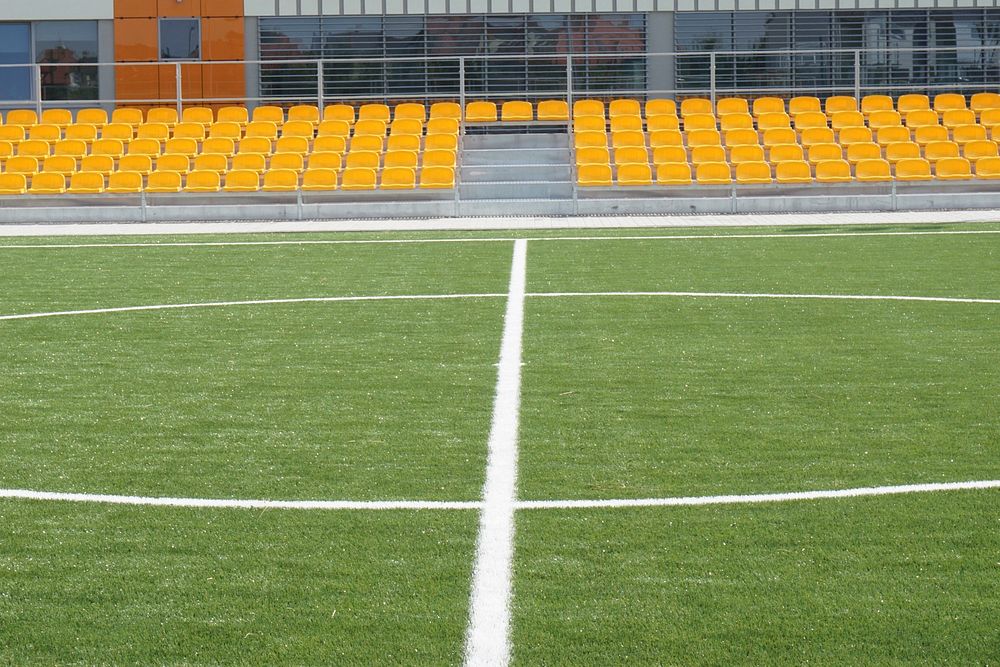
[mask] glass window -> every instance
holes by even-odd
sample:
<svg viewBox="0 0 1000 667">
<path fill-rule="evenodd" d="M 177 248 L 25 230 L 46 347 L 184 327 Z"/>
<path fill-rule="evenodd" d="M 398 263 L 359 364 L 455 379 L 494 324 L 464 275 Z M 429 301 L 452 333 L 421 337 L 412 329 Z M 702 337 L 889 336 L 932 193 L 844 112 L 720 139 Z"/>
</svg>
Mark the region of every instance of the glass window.
<svg viewBox="0 0 1000 667">
<path fill-rule="evenodd" d="M 160 60 L 196 60 L 200 58 L 200 19 L 160 19 L 159 25 L 160 45 Z"/>
<path fill-rule="evenodd" d="M 98 98 L 97 61 L 98 38 L 96 21 L 46 21 L 35 23 L 35 40 L 36 60 L 41 66 L 42 99 L 47 100 L 90 100 Z"/>
<path fill-rule="evenodd" d="M 26 23 L 0 23 L 0 100 L 17 101 L 25 101 L 32 98 L 32 78 L 31 67 L 25 66 L 18 67 L 9 65 L 25 65 L 32 62 L 30 40 L 30 26 Z"/>
</svg>

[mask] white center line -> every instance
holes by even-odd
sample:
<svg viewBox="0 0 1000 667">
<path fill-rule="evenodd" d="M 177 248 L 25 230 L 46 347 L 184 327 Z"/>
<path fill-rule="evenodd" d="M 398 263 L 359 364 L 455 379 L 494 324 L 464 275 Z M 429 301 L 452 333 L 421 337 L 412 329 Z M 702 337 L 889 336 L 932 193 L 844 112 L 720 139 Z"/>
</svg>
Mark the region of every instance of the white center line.
<svg viewBox="0 0 1000 667">
<path fill-rule="evenodd" d="M 471 591 L 470 609 L 465 648 L 465 665 L 470 667 L 506 665 L 510 662 L 510 601 L 512 589 L 512 564 L 514 545 L 514 515 L 516 503 L 517 449 L 519 418 L 523 326 L 525 300 L 527 240 L 515 241 L 498 371 L 494 409 L 488 444 L 488 461 Z"/>
</svg>

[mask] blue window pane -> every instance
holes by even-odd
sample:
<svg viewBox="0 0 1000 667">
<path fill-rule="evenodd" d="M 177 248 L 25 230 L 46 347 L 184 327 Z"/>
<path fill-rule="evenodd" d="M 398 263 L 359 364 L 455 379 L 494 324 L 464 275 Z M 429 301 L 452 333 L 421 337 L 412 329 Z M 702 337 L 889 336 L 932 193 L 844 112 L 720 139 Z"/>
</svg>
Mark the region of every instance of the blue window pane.
<svg viewBox="0 0 1000 667">
<path fill-rule="evenodd" d="M 30 31 L 29 24 L 15 23 L 0 23 L 0 100 L 27 100 L 31 98 L 31 70 L 30 66 L 20 67 L 8 67 L 14 65 L 32 63 L 32 57 L 30 43 Z"/>
</svg>

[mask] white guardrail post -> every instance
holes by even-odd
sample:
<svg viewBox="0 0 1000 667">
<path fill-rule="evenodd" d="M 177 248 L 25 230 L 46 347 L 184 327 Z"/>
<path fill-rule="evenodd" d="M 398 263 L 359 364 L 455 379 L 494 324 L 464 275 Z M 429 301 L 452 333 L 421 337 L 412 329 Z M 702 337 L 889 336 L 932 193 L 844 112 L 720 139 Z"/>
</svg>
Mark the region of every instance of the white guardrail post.
<svg viewBox="0 0 1000 667">
<path fill-rule="evenodd" d="M 855 49 L 854 54 L 854 95 L 860 105 L 861 95 L 861 66 L 860 51 Z"/>
<path fill-rule="evenodd" d="M 710 99 L 714 109 L 716 101 L 716 52 L 712 51 L 710 54 Z"/>
<path fill-rule="evenodd" d="M 321 120 L 325 105 L 325 86 L 323 60 L 319 60 L 317 63 L 317 106 L 320 112 Z"/>
<path fill-rule="evenodd" d="M 42 91 L 41 66 L 37 64 L 33 66 L 34 77 L 33 75 L 32 94 L 35 104 L 35 106 L 37 115 L 40 120 L 42 113 Z"/>
<path fill-rule="evenodd" d="M 181 62 L 175 63 L 176 107 L 179 120 L 183 113 L 183 92 L 182 71 Z"/>
</svg>

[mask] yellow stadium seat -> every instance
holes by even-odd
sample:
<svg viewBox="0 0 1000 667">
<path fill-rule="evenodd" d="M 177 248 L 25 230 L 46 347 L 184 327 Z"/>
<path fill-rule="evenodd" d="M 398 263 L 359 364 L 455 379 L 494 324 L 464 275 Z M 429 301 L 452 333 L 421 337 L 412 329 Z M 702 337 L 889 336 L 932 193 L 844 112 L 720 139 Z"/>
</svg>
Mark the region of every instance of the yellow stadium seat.
<svg viewBox="0 0 1000 667">
<path fill-rule="evenodd" d="M 635 147 L 623 147 L 615 149 L 614 153 L 614 157 L 616 165 L 633 164 L 648 164 L 648 154 L 645 148 Z"/>
<path fill-rule="evenodd" d="M 28 128 L 28 139 L 44 141 L 50 143 L 54 143 L 62 138 L 62 130 L 59 126 L 49 124 L 43 125 L 39 124 Z"/>
<path fill-rule="evenodd" d="M 173 193 L 180 192 L 182 188 L 182 178 L 181 173 L 173 171 L 155 171 L 148 175 L 145 191 L 155 193 Z"/>
<path fill-rule="evenodd" d="M 450 189 L 455 187 L 454 172 L 452 168 L 444 166 L 425 166 L 421 170 L 419 187 L 423 189 Z"/>
<path fill-rule="evenodd" d="M 119 160 L 119 170 L 140 173 L 147 176 L 154 169 L 151 155 L 130 154 L 121 157 Z"/>
<path fill-rule="evenodd" d="M 653 149 L 653 163 L 658 164 L 681 162 L 687 162 L 687 150 L 681 146 L 660 146 Z"/>
<path fill-rule="evenodd" d="M 372 168 L 360 167 L 349 167 L 343 171 L 341 186 L 343 190 L 372 190 L 376 189 L 376 170 Z"/>
<path fill-rule="evenodd" d="M 246 107 L 242 106 L 227 106 L 218 109 L 217 120 L 220 122 L 234 122 L 244 127 L 249 123 L 249 113 Z"/>
<path fill-rule="evenodd" d="M 13 125 L 25 127 L 30 127 L 38 124 L 38 117 L 36 111 L 29 109 L 15 109 L 7 112 L 5 123 L 8 125 Z"/>
<path fill-rule="evenodd" d="M 939 118 L 937 112 L 927 109 L 920 109 L 907 112 L 904 116 L 906 127 L 911 129 L 928 126 L 937 126 L 939 123 Z"/>
<path fill-rule="evenodd" d="M 412 169 L 416 169 L 418 162 L 418 154 L 414 151 L 390 151 L 385 154 L 383 165 L 385 168 L 396 167 L 404 167 Z"/>
<path fill-rule="evenodd" d="M 790 98 L 788 106 L 788 114 L 793 117 L 801 113 L 822 113 L 821 103 L 818 97 L 808 96 L 797 96 Z"/>
<path fill-rule="evenodd" d="M 229 159 L 226 155 L 208 153 L 204 153 L 194 157 L 193 171 L 214 171 L 218 173 L 223 173 L 229 169 Z"/>
<path fill-rule="evenodd" d="M 201 142 L 205 137 L 205 126 L 198 123 L 183 122 L 175 125 L 173 129 L 172 138 L 189 138 Z"/>
<path fill-rule="evenodd" d="M 914 158 L 912 159 L 902 159 L 896 162 L 895 167 L 895 176 L 897 180 L 910 181 L 931 180 L 930 165 L 928 161 L 921 158 Z"/>
<path fill-rule="evenodd" d="M 95 172 L 79 172 L 71 174 L 69 186 L 67 191 L 72 194 L 100 194 L 104 192 L 105 188 L 105 178 L 103 173 Z"/>
<path fill-rule="evenodd" d="M 136 194 L 142 192 L 143 182 L 143 175 L 137 172 L 117 171 L 109 175 L 106 192 L 118 194 Z"/>
<path fill-rule="evenodd" d="M 184 190 L 187 192 L 216 192 L 220 190 L 221 182 L 220 172 L 212 170 L 195 170 L 187 174 Z"/>
<path fill-rule="evenodd" d="M 689 132 L 697 130 L 715 130 L 717 126 L 717 122 L 715 116 L 710 114 L 699 114 L 693 113 L 684 116 L 683 121 L 684 131 Z"/>
<path fill-rule="evenodd" d="M 334 104 L 325 107 L 323 111 L 323 121 L 340 121 L 345 122 L 351 125 L 355 122 L 356 116 L 354 106 L 346 104 Z"/>
<path fill-rule="evenodd" d="M 320 113 L 317 106 L 301 104 L 290 107 L 288 111 L 288 122 L 307 122 L 314 127 L 320 122 Z"/>
<path fill-rule="evenodd" d="M 720 117 L 719 121 L 721 130 L 726 132 L 739 129 L 754 130 L 754 125 L 753 117 L 748 114 L 728 114 Z"/>
<path fill-rule="evenodd" d="M 272 122 L 279 126 L 284 124 L 285 120 L 284 110 L 280 107 L 275 105 L 264 105 L 254 108 L 251 117 L 251 121 L 261 121 Z"/>
<path fill-rule="evenodd" d="M 424 167 L 431 166 L 440 166 L 454 168 L 456 164 L 456 155 L 453 151 L 439 150 L 428 150 L 423 153 L 422 158 L 422 164 Z"/>
<path fill-rule="evenodd" d="M 755 117 L 760 117 L 769 114 L 785 114 L 786 112 L 784 99 L 776 97 L 762 97 L 754 100 L 752 107 L 752 112 Z"/>
<path fill-rule="evenodd" d="M 649 143 L 652 148 L 663 146 L 683 146 L 683 141 L 682 134 L 676 130 L 658 130 L 660 131 L 650 132 L 649 137 Z"/>
<path fill-rule="evenodd" d="M 147 111 L 146 118 L 146 123 L 163 124 L 172 127 L 178 124 L 178 116 L 176 108 L 172 107 L 153 107 Z"/>
<path fill-rule="evenodd" d="M 100 127 L 108 123 L 108 115 L 105 109 L 97 108 L 84 108 L 77 111 L 76 123 L 84 125 L 93 125 Z"/>
<path fill-rule="evenodd" d="M 924 157 L 929 161 L 934 162 L 941 159 L 948 158 L 956 158 L 960 156 L 959 146 L 955 143 L 950 141 L 937 141 L 928 143 L 924 147 Z"/>
<path fill-rule="evenodd" d="M 393 190 L 407 190 L 416 188 L 416 177 L 414 168 L 400 166 L 386 168 L 381 172 L 380 183 L 380 189 Z"/>
<path fill-rule="evenodd" d="M 303 155 L 309 152 L 309 141 L 306 137 L 292 136 L 281 136 L 275 143 L 274 154 L 293 153 Z M 381 144 L 381 138 L 377 138 Z"/>
<path fill-rule="evenodd" d="M 117 158 L 124 154 L 124 146 L 122 141 L 115 139 L 99 139 L 94 141 L 91 147 L 91 155 L 105 155 Z"/>
<path fill-rule="evenodd" d="M 983 92 L 973 94 L 970 99 L 969 108 L 978 113 L 990 109 L 1000 109 L 1000 94 L 992 92 Z"/>
<path fill-rule="evenodd" d="M 887 95 L 879 95 L 877 94 L 864 96 L 861 101 L 861 110 L 865 115 L 870 116 L 879 112 L 890 111 L 894 111 L 894 104 L 892 98 Z"/>
<path fill-rule="evenodd" d="M 1000 125 L 1000 109 L 987 109 L 981 112 L 980 124 L 984 126 L 993 126 Z"/>
<path fill-rule="evenodd" d="M 266 159 L 263 154 L 247 153 L 240 153 L 233 157 L 231 171 L 251 171 L 260 174 L 266 171 Z"/>
<path fill-rule="evenodd" d="M 320 152 L 331 152 L 342 153 L 346 152 L 346 143 L 344 138 L 339 136 L 323 136 L 318 137 L 314 140 L 312 149 L 313 153 Z M 390 144 L 392 140 L 390 137 Z"/>
<path fill-rule="evenodd" d="M 76 123 L 66 127 L 65 139 L 70 140 L 80 140 L 90 144 L 98 138 L 97 125 Z"/>
<path fill-rule="evenodd" d="M 608 149 L 604 147 L 589 147 L 576 150 L 576 165 L 593 164 L 609 164 L 610 158 Z"/>
<path fill-rule="evenodd" d="M 128 151 L 129 155 L 144 155 L 157 156 L 161 154 L 161 143 L 155 139 L 141 138 L 135 140 L 129 144 Z"/>
<path fill-rule="evenodd" d="M 304 154 L 290 152 L 288 153 L 276 153 L 272 155 L 269 161 L 269 170 L 292 170 L 298 173 L 304 170 Z"/>
<path fill-rule="evenodd" d="M 770 165 L 762 161 L 754 162 L 742 162 L 736 165 L 736 180 L 738 184 L 768 184 L 772 182 Z"/>
<path fill-rule="evenodd" d="M 302 120 L 289 120 L 282 126 L 281 137 L 301 137 L 309 139 L 313 138 L 315 130 L 315 126 L 310 122 Z"/>
<path fill-rule="evenodd" d="M 939 113 L 943 113 L 952 110 L 963 110 L 967 109 L 965 95 L 954 93 L 942 93 L 935 95 L 933 109 Z"/>
<path fill-rule="evenodd" d="M 439 118 L 445 118 L 459 120 L 462 118 L 461 106 L 455 102 L 436 102 L 431 105 L 429 116 L 430 119 Z"/>
<path fill-rule="evenodd" d="M 965 125 L 956 127 L 952 131 L 952 139 L 957 143 L 961 145 L 972 142 L 987 140 L 987 135 L 986 128 L 980 125 Z"/>
<path fill-rule="evenodd" d="M 337 189 L 338 180 L 337 171 L 332 169 L 310 168 L 303 172 L 301 189 L 304 191 L 331 191 Z"/>
<path fill-rule="evenodd" d="M 822 143 L 813 145 L 808 148 L 808 160 L 811 164 L 815 165 L 821 162 L 835 160 L 841 160 L 843 157 L 843 149 L 839 144 L 831 143 Z"/>
<path fill-rule="evenodd" d="M 211 126 L 215 121 L 214 112 L 210 107 L 198 106 L 183 108 L 180 121 L 185 122 L 197 123 L 206 126 Z"/>
<path fill-rule="evenodd" d="M 685 118 L 690 115 L 710 115 L 714 116 L 714 106 L 711 100 L 706 98 L 688 98 L 681 101 L 680 111 L 680 115 Z"/>
<path fill-rule="evenodd" d="M 269 121 L 254 121 L 247 124 L 244 134 L 244 138 L 257 138 L 255 137 L 265 138 L 272 141 L 276 140 L 278 136 L 278 127 L 276 123 Z"/>
<path fill-rule="evenodd" d="M 811 183 L 813 179 L 810 166 L 807 162 L 799 160 L 800 161 L 789 161 L 778 163 L 775 168 L 776 174 L 776 182 L 784 184 L 788 184 Z"/>
<path fill-rule="evenodd" d="M 965 125 L 977 125 L 977 120 L 975 112 L 967 109 L 950 109 L 943 112 L 941 122 L 942 125 L 950 129 Z"/>
<path fill-rule="evenodd" d="M 611 101 L 608 106 L 608 114 L 611 119 L 620 116 L 641 116 L 642 112 L 642 107 L 638 100 L 629 98 L 619 98 Z"/>
<path fill-rule="evenodd" d="M 608 143 L 607 135 L 602 132 L 578 132 L 573 134 L 574 146 L 577 150 L 584 147 L 600 146 L 607 147 Z"/>
<path fill-rule="evenodd" d="M 759 145 L 759 139 L 756 131 L 751 129 L 736 129 L 725 132 L 725 145 L 730 148 L 736 146 L 754 146 Z"/>
<path fill-rule="evenodd" d="M 210 137 L 203 142 L 202 147 L 202 152 L 217 153 L 232 156 L 235 152 L 235 143 L 232 138 L 224 137 Z"/>
<path fill-rule="evenodd" d="M 495 103 L 488 101 L 473 101 L 466 104 L 465 117 L 466 122 L 495 122 L 497 119 L 497 108 Z"/>
<path fill-rule="evenodd" d="M 358 112 L 358 120 L 378 120 L 388 124 L 391 118 L 390 108 L 386 104 L 376 103 L 369 103 L 360 106 Z"/>
<path fill-rule="evenodd" d="M 921 153 L 920 146 L 914 142 L 908 141 L 900 142 L 887 144 L 885 148 L 886 160 L 894 164 L 899 161 L 905 159 L 917 159 L 921 158 Z"/>
<path fill-rule="evenodd" d="M 781 144 L 770 147 L 769 160 L 771 163 L 778 164 L 786 162 L 799 162 L 804 160 L 802 147 L 797 144 Z"/>
<path fill-rule="evenodd" d="M 775 112 L 771 113 L 765 113 L 758 116 L 757 123 L 758 129 L 763 132 L 773 129 L 782 128 L 791 128 L 791 122 L 790 118 L 785 112 Z"/>
<path fill-rule="evenodd" d="M 826 98 L 825 103 L 825 113 L 832 118 L 833 115 L 844 112 L 858 112 L 858 106 L 857 99 L 852 96 L 831 96 Z"/>
<path fill-rule="evenodd" d="M 865 127 L 846 127 L 839 132 L 838 136 L 838 140 L 842 145 L 847 146 L 857 143 L 869 143 L 873 141 L 871 129 Z"/>
<path fill-rule="evenodd" d="M 457 136 L 459 131 L 459 125 L 458 120 L 450 118 L 431 118 L 426 127 L 426 133 L 428 137 L 434 135 L 453 135 Z"/>
<path fill-rule="evenodd" d="M 695 175 L 696 183 L 704 185 L 715 185 L 730 184 L 732 181 L 731 170 L 729 164 L 724 162 L 708 162 L 697 165 Z"/>
<path fill-rule="evenodd" d="M 537 108 L 537 117 L 539 121 L 557 121 L 555 122 L 567 121 L 569 117 L 568 108 L 568 104 L 562 100 L 543 100 L 538 103 Z"/>
<path fill-rule="evenodd" d="M 692 148 L 691 157 L 691 163 L 696 166 L 703 163 L 718 162 L 726 162 L 726 151 L 720 146 L 698 146 Z"/>
<path fill-rule="evenodd" d="M 351 126 L 346 120 L 325 120 L 319 123 L 317 130 L 317 138 L 329 136 L 333 136 L 347 138 L 350 134 Z"/>
<path fill-rule="evenodd" d="M 734 114 L 745 115 L 749 115 L 750 111 L 746 98 L 732 97 L 730 98 L 721 98 L 717 100 L 715 112 L 720 116 Z"/>
<path fill-rule="evenodd" d="M 359 119 L 354 126 L 354 136 L 369 135 L 384 137 L 386 133 L 387 126 L 385 121 L 378 119 L 372 119 Z"/>
<path fill-rule="evenodd" d="M 7 159 L 4 165 L 4 171 L 8 173 L 17 173 L 29 175 L 36 173 L 38 170 L 38 158 L 29 156 L 18 156 Z"/>
<path fill-rule="evenodd" d="M 16 144 L 24 140 L 26 135 L 24 128 L 20 126 L 0 126 L 0 140 Z"/>
<path fill-rule="evenodd" d="M 43 195 L 62 194 L 66 192 L 66 178 L 64 174 L 58 173 L 39 173 L 32 176 L 31 185 L 28 191 L 31 194 Z"/>
<path fill-rule="evenodd" d="M 603 117 L 591 116 L 579 116 L 574 118 L 573 123 L 573 128 L 574 132 L 603 132 L 606 127 L 606 122 Z"/>
<path fill-rule="evenodd" d="M 646 121 L 646 129 L 651 133 L 662 131 L 676 131 L 680 129 L 680 123 L 678 117 L 671 115 L 659 115 L 648 117 Z"/>
<path fill-rule="evenodd" d="M 4 158 L 9 157 L 14 154 L 14 146 L 11 142 L 7 141 L 0 141 L 0 158 Z"/>
<path fill-rule="evenodd" d="M 501 120 L 508 122 L 524 122 L 533 120 L 533 107 L 531 103 L 526 101 L 507 101 L 502 104 L 501 111 Z"/>
<path fill-rule="evenodd" d="M 656 173 L 657 172 L 656 182 L 660 185 L 690 185 L 692 182 L 692 176 L 690 167 L 687 162 L 665 162 L 663 163 L 657 163 Z"/>
<path fill-rule="evenodd" d="M 617 170 L 617 184 L 623 186 L 644 186 L 652 184 L 652 173 L 648 164 L 644 163 L 629 163 L 620 165 Z"/>
<path fill-rule="evenodd" d="M 59 155 L 72 156 L 76 158 L 82 158 L 87 152 L 87 145 L 85 141 L 74 139 L 64 139 L 53 144 L 53 155 Z"/>
<path fill-rule="evenodd" d="M 39 140 L 25 140 L 20 143 L 17 148 L 17 155 L 24 156 L 42 158 L 51 154 L 51 148 L 48 142 Z"/>
<path fill-rule="evenodd" d="M 225 179 L 224 190 L 228 192 L 254 192 L 260 189 L 260 172 L 254 170 L 234 169 L 225 174 Z"/>
<path fill-rule="evenodd" d="M 992 157 L 998 157 L 998 152 L 997 145 L 994 141 L 985 140 L 981 141 L 975 141 L 966 143 L 962 148 L 962 153 L 965 158 L 971 162 L 975 162 L 981 158 Z"/>
<path fill-rule="evenodd" d="M 898 126 L 902 125 L 901 117 L 898 112 L 891 110 L 877 110 L 868 115 L 868 121 L 869 127 L 876 130 L 887 127 Z"/>
<path fill-rule="evenodd" d="M 721 134 L 716 130 L 695 130 L 687 133 L 687 143 L 689 147 L 708 145 L 721 145 Z"/>
<path fill-rule="evenodd" d="M 771 146 L 787 144 L 796 144 L 798 141 L 798 137 L 794 130 L 786 128 L 776 128 L 763 131 L 763 144 L 766 146 Z"/>
<path fill-rule="evenodd" d="M 610 123 L 611 132 L 634 131 L 642 132 L 645 128 L 641 117 L 637 116 L 620 115 L 611 118 Z"/>
<path fill-rule="evenodd" d="M 234 140 L 238 140 L 242 138 L 243 133 L 242 129 L 238 123 L 230 122 L 217 122 L 209 125 L 208 134 L 208 138 L 224 138 Z"/>
<path fill-rule="evenodd" d="M 677 116 L 677 106 L 675 101 L 671 99 L 654 98 L 646 101 L 644 108 L 647 119 L 651 117 L 660 115 Z"/>
<path fill-rule="evenodd" d="M 106 155 L 89 155 L 82 158 L 80 167 L 80 171 L 84 171 L 95 172 L 103 174 L 108 174 L 115 170 L 115 159 Z"/>
<path fill-rule="evenodd" d="M 899 97 L 897 101 L 897 109 L 902 115 L 915 110 L 925 110 L 930 109 L 930 102 L 927 95 L 919 94 L 904 94 Z"/>
<path fill-rule="evenodd" d="M 594 99 L 577 100 L 573 104 L 573 115 L 574 119 L 581 116 L 596 116 L 601 118 L 605 118 L 605 107 L 603 101 Z"/>
<path fill-rule="evenodd" d="M 373 151 L 351 151 L 346 155 L 345 164 L 345 168 L 357 168 L 378 169 L 380 165 L 380 154 Z"/>
<path fill-rule="evenodd" d="M 251 137 L 242 139 L 239 143 L 239 153 L 252 153 L 264 155 L 270 155 L 272 151 L 272 145 L 271 140 L 263 137 Z M 344 141 L 341 138 L 341 143 Z"/>
<path fill-rule="evenodd" d="M 860 112 L 854 111 L 841 111 L 833 114 L 831 118 L 831 127 L 835 130 L 840 130 L 851 127 L 865 127 L 865 118 Z"/>
<path fill-rule="evenodd" d="M 878 160 L 882 159 L 882 150 L 880 146 L 873 142 L 864 143 L 860 142 L 851 144 L 847 146 L 847 161 L 852 164 L 865 160 Z"/>
<path fill-rule="evenodd" d="M 168 140 L 164 145 L 163 153 L 178 153 L 192 156 L 198 153 L 198 141 L 192 138 L 182 137 L 176 137 Z"/>
<path fill-rule="evenodd" d="M 423 126 L 420 120 L 409 118 L 397 118 L 390 124 L 390 136 L 406 135 L 419 136 L 423 134 Z"/>
<path fill-rule="evenodd" d="M 21 195 L 26 193 L 27 189 L 27 180 L 24 174 L 7 173 L 0 174 L 0 195 Z"/>
<path fill-rule="evenodd" d="M 964 158 L 958 157 L 949 157 L 938 160 L 934 165 L 935 174 L 936 178 L 944 180 L 967 180 L 972 178 L 971 167 L 969 161 Z"/>
<path fill-rule="evenodd" d="M 262 190 L 270 192 L 286 192 L 298 190 L 299 184 L 299 174 L 296 170 L 288 169 L 270 169 L 264 173 Z"/>
<path fill-rule="evenodd" d="M 892 177 L 890 165 L 889 161 L 879 159 L 860 160 L 855 166 L 856 177 L 858 181 L 865 182 L 882 182 L 891 181 Z"/>
<path fill-rule="evenodd" d="M 796 114 L 793 116 L 793 120 L 795 128 L 800 133 L 807 129 L 814 128 L 828 128 L 826 115 L 817 111 L 809 111 Z"/>
<path fill-rule="evenodd" d="M 581 165 L 577 171 L 579 185 L 587 187 L 599 187 L 612 185 L 612 174 L 610 166 L 603 164 L 591 164 L 587 165 Z"/>
<path fill-rule="evenodd" d="M 423 124 L 427 118 L 426 107 L 421 103 L 417 103 L 410 102 L 397 104 L 393 110 L 393 116 L 394 120 L 400 120 L 407 119 L 416 120 Z"/>
<path fill-rule="evenodd" d="M 118 107 L 113 110 L 111 115 L 110 124 L 122 124 L 130 126 L 134 129 L 144 122 L 144 116 L 141 109 L 132 107 Z"/>
<path fill-rule="evenodd" d="M 766 162 L 763 149 L 758 145 L 740 145 L 730 148 L 730 162 L 737 165 L 748 162 Z"/>
<path fill-rule="evenodd" d="M 912 139 L 911 134 L 909 129 L 901 126 L 888 126 L 877 129 L 875 138 L 877 143 L 884 146 L 891 143 L 908 142 Z"/>
<path fill-rule="evenodd" d="M 384 142 L 383 137 L 371 135 L 356 136 L 351 140 L 350 147 L 350 151 L 363 151 L 374 152 L 378 154 L 382 153 L 384 146 Z"/>
<path fill-rule="evenodd" d="M 801 144 L 805 147 L 809 147 L 816 144 L 829 143 L 836 143 L 834 131 L 825 127 L 813 127 L 803 130 L 800 139 Z"/>
<path fill-rule="evenodd" d="M 401 150 L 419 152 L 421 147 L 421 137 L 416 135 L 404 134 L 398 134 L 394 135 L 390 135 L 387 141 L 386 148 L 387 151 L 396 150 Z M 452 137 L 448 138 L 455 143 L 448 148 L 453 150 L 457 144 L 457 138 Z"/>
<path fill-rule="evenodd" d="M 184 173 L 190 170 L 190 157 L 186 155 L 174 154 L 166 154 L 159 156 L 156 160 L 156 166 L 155 171 L 162 171 Z"/>
<path fill-rule="evenodd" d="M 71 174 L 77 171 L 77 161 L 75 157 L 64 155 L 53 155 L 45 158 L 42 163 L 41 172 Z"/>
<path fill-rule="evenodd" d="M 975 162 L 975 172 L 977 178 L 984 179 L 996 180 L 1000 179 L 1000 157 L 988 157 L 986 158 L 981 158 Z"/>
<path fill-rule="evenodd" d="M 632 132 L 627 131 L 611 133 L 612 147 L 617 148 L 631 146 L 645 146 L 645 135 L 641 132 Z"/>
<path fill-rule="evenodd" d="M 130 125 L 123 123 L 111 123 L 104 126 L 101 132 L 101 139 L 114 139 L 126 143 L 130 142 L 135 137 L 135 129 Z"/>
</svg>

